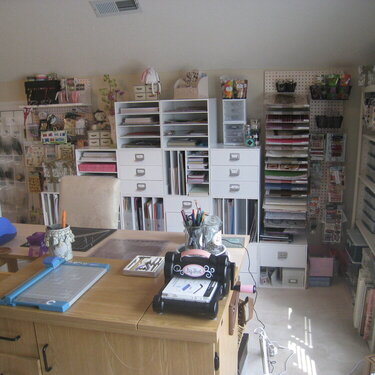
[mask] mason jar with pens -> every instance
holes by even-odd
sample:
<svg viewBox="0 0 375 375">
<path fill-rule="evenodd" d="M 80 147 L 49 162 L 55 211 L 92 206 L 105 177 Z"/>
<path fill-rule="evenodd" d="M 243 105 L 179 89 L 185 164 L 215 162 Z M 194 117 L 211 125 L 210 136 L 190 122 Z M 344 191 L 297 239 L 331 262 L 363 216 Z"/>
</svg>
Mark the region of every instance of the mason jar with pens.
<svg viewBox="0 0 375 375">
<path fill-rule="evenodd" d="M 206 215 L 206 213 L 199 208 L 197 210 L 193 210 L 190 215 L 186 214 L 184 210 L 181 211 L 185 232 L 185 243 L 184 250 L 189 249 L 203 249 L 215 255 L 219 255 L 225 252 L 225 247 L 221 244 L 222 227 L 222 223 L 219 217 L 212 215 Z"/>
</svg>

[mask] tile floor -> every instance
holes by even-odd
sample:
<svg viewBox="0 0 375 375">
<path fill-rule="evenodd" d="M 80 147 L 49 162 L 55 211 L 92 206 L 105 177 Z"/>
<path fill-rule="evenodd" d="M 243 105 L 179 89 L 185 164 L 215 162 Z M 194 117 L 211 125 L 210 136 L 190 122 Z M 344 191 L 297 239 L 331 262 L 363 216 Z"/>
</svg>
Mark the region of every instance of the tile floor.
<svg viewBox="0 0 375 375">
<path fill-rule="evenodd" d="M 292 289 L 276 289 L 264 288 L 260 289 L 256 307 L 259 317 L 266 326 L 266 332 L 271 341 L 277 341 L 279 345 L 293 347 L 297 353 L 288 361 L 287 372 L 283 373 L 284 363 L 290 352 L 282 349 L 273 359 L 277 361 L 274 366 L 273 375 L 284 375 L 349 375 L 355 364 L 365 356 L 369 354 L 369 349 L 352 325 L 352 300 L 349 289 L 344 280 L 340 280 L 330 287 L 326 288 L 310 288 L 306 290 Z M 253 333 L 254 329 L 261 326 L 254 317 L 248 324 L 246 331 L 250 333 L 248 355 L 241 375 L 263 375 L 258 336 Z M 351 375 L 362 374 L 360 365 Z"/>
</svg>

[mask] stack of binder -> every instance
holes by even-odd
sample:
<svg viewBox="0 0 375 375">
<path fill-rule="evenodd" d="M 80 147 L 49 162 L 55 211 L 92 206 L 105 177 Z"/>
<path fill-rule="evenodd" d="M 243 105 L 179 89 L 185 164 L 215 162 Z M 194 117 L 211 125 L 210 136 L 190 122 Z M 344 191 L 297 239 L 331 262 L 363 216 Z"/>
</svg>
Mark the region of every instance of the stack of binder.
<svg viewBox="0 0 375 375">
<path fill-rule="evenodd" d="M 266 109 L 265 170 L 265 194 L 263 206 L 264 214 L 264 235 L 270 238 L 290 240 L 291 236 L 303 231 L 306 227 L 308 180 L 309 134 L 309 105 L 306 98 L 296 95 L 288 95 L 288 100 L 280 100 L 280 95 L 268 95 L 265 101 Z"/>
</svg>

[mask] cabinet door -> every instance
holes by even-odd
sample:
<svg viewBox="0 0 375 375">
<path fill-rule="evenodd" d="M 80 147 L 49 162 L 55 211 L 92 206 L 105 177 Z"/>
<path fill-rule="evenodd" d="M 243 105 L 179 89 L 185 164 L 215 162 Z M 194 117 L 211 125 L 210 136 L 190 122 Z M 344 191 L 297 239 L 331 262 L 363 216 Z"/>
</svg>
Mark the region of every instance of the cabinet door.
<svg viewBox="0 0 375 375">
<path fill-rule="evenodd" d="M 35 323 L 41 358 L 43 358 L 42 348 L 48 344 L 45 354 L 48 366 L 52 369 L 47 373 L 44 362 L 41 369 L 45 375 L 110 375 L 214 375 L 214 345 L 207 343 L 197 343 L 130 335 L 110 333 L 73 328 L 55 326 Z M 233 375 L 228 373 L 223 375 Z"/>
<path fill-rule="evenodd" d="M 0 353 L 12 354 L 17 355 L 30 357 L 34 358 L 38 358 L 38 352 L 34 330 L 33 323 L 10 319 L 2 318 L 0 320 Z"/>
<path fill-rule="evenodd" d="M 30 358 L 22 357 L 14 355 L 0 353 L 0 368 L 1 374 L 8 375 L 41 375 L 41 370 L 40 363 L 39 359 Z"/>
<path fill-rule="evenodd" d="M 236 313 L 235 318 L 235 322 L 234 331 L 232 335 L 230 335 L 229 330 L 229 307 L 227 303 L 225 307 L 227 310 L 223 316 L 220 326 L 218 334 L 218 341 L 216 345 L 215 350 L 219 357 L 219 368 L 215 375 L 233 375 L 237 374 L 238 360 L 238 313 Z M 230 299 L 233 293 L 232 291 L 226 298 Z"/>
</svg>

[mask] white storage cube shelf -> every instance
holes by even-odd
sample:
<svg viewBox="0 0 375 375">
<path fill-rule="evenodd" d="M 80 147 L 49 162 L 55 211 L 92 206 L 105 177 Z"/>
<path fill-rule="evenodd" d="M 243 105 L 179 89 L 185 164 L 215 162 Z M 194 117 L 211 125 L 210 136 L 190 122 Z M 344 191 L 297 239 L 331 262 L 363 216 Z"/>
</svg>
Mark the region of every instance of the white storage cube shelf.
<svg viewBox="0 0 375 375">
<path fill-rule="evenodd" d="M 178 232 L 184 231 L 181 213 L 182 208 L 188 214 L 198 206 L 208 214 L 217 214 L 223 219 L 223 234 L 253 234 L 253 241 L 258 241 L 259 192 L 260 150 L 243 147 L 224 148 L 216 146 L 217 132 L 216 99 L 183 99 L 171 100 L 120 102 L 115 104 L 118 146 L 117 151 L 118 174 L 121 182 L 122 206 L 121 204 L 122 228 L 137 230 L 164 230 Z M 245 102 L 237 100 L 228 111 L 229 121 L 246 120 L 246 116 L 242 110 L 239 116 L 238 108 L 245 109 Z M 152 142 L 143 146 L 142 142 L 146 143 L 150 140 L 145 133 L 152 132 L 158 133 L 150 135 Z M 222 189 L 228 182 L 234 186 L 228 186 Z M 240 194 L 237 187 L 240 183 Z"/>
</svg>

